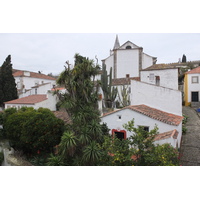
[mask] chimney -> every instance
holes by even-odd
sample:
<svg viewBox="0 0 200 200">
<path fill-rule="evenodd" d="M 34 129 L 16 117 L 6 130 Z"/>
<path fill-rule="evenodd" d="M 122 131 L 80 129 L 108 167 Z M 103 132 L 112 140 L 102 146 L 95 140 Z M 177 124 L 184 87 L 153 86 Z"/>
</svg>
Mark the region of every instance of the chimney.
<svg viewBox="0 0 200 200">
<path fill-rule="evenodd" d="M 126 74 L 126 78 L 130 78 L 130 74 Z"/>
</svg>

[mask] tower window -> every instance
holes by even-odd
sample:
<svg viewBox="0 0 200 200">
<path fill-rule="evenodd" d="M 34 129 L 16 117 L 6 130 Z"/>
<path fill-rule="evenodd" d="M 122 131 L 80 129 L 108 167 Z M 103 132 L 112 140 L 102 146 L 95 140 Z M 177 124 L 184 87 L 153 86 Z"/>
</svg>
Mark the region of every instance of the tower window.
<svg viewBox="0 0 200 200">
<path fill-rule="evenodd" d="M 131 46 L 129 44 L 127 47 L 126 45 L 126 49 L 131 49 Z"/>
</svg>

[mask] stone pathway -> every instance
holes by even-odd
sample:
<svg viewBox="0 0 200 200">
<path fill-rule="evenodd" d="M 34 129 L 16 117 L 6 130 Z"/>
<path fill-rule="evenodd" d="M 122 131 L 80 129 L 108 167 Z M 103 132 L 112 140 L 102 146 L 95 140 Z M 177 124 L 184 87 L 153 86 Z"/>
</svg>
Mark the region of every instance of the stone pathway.
<svg viewBox="0 0 200 200">
<path fill-rule="evenodd" d="M 181 165 L 186 166 L 200 166 L 200 118 L 196 111 L 193 108 L 189 107 L 183 107 L 183 115 L 184 113 L 187 117 L 188 115 L 188 121 L 186 125 L 187 131 L 187 133 L 186 134 L 182 136 L 182 141 L 180 153 L 181 153 Z"/>
</svg>

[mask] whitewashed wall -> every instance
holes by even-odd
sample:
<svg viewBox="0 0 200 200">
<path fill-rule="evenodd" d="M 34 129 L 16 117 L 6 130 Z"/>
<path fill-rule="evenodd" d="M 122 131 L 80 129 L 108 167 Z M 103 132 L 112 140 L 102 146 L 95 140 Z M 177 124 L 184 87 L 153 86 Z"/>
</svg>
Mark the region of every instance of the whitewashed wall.
<svg viewBox="0 0 200 200">
<path fill-rule="evenodd" d="M 5 109 L 14 107 L 15 108 L 20 109 L 22 107 L 31 107 L 35 108 L 35 105 L 33 104 L 5 104 Z"/>
<path fill-rule="evenodd" d="M 56 81 L 54 80 L 43 79 L 28 77 L 23 77 L 23 82 L 25 86 L 25 89 L 32 89 L 30 88 L 36 85 L 37 82 L 37 84 L 50 83 L 52 89 L 53 85 L 57 84 L 56 83 Z"/>
<path fill-rule="evenodd" d="M 144 82 L 152 84 L 156 84 L 156 80 L 155 76 L 159 76 L 160 78 L 160 86 L 161 86 L 173 89 L 178 90 L 178 69 L 167 69 L 163 70 L 159 70 L 141 71 L 140 73 L 141 77 L 141 81 Z M 154 76 L 154 80 L 150 80 L 150 74 L 153 74 Z"/>
<path fill-rule="evenodd" d="M 52 84 L 50 83 L 43 85 L 38 86 L 40 87 L 34 88 L 36 87 L 29 89 L 31 90 L 25 91 L 25 89 L 23 93 L 19 95 L 19 98 L 25 97 L 30 95 L 41 94 L 46 94 L 48 90 L 51 90 L 52 88 Z"/>
<path fill-rule="evenodd" d="M 159 129 L 159 133 L 162 133 L 174 130 L 175 129 L 179 132 L 178 139 L 178 144 L 180 148 L 180 141 L 182 133 L 182 124 L 181 124 L 178 126 L 170 125 L 157 120 L 151 118 L 137 112 L 133 111 L 129 109 L 123 109 L 106 116 L 101 117 L 102 124 L 103 123 L 107 123 L 108 128 L 111 129 L 110 131 L 110 135 L 111 133 L 112 129 L 125 130 L 123 127 L 123 125 L 134 118 L 135 125 L 133 126 L 137 128 L 139 127 L 137 126 L 148 126 L 150 131 L 157 125 Z M 130 137 L 131 133 L 127 131 L 127 138 Z M 160 141 L 161 142 L 158 141 L 159 144 L 163 143 Z M 119 116 L 121 116 L 121 119 L 119 119 Z"/>
<path fill-rule="evenodd" d="M 113 53 L 112 55 L 105 59 L 106 69 L 109 75 L 110 71 L 111 66 L 112 68 L 112 75 L 114 78 L 114 58 Z"/>
<path fill-rule="evenodd" d="M 153 58 L 150 56 L 144 53 L 142 53 L 142 69 L 147 69 L 145 68 L 149 67 L 153 65 Z"/>
<path fill-rule="evenodd" d="M 133 80 L 131 80 L 131 105 L 137 105 L 144 104 L 151 107 L 170 113 L 182 116 L 182 95 L 180 91 L 167 88 L 153 85 L 146 83 Z"/>
<path fill-rule="evenodd" d="M 37 84 L 49 83 L 51 84 L 51 88 L 54 86 L 52 85 L 56 85 L 56 81 L 55 80 L 43 79 L 31 77 L 15 77 L 15 81 L 18 86 L 20 85 L 21 86 L 25 85 L 23 86 L 25 86 L 24 89 L 31 89 L 31 87 L 35 86 Z M 20 89 L 19 86 L 18 89 Z"/>
<path fill-rule="evenodd" d="M 20 109 L 22 107 L 34 107 L 32 108 L 37 109 L 41 107 L 50 109 L 52 111 L 56 111 L 56 104 L 58 101 L 58 100 L 57 96 L 52 94 L 53 93 L 49 91 L 48 93 L 47 91 L 47 97 L 48 99 L 38 103 L 32 104 L 5 104 L 5 109 L 9 108 L 14 107 L 18 109 Z"/>
<path fill-rule="evenodd" d="M 166 139 L 155 141 L 154 140 L 154 144 L 157 144 L 162 145 L 166 143 L 167 143 L 171 144 L 175 149 L 177 146 L 176 145 L 178 144 L 178 148 L 180 148 L 180 144 L 179 139 L 170 138 L 166 138 Z"/>
<path fill-rule="evenodd" d="M 130 74 L 130 77 L 139 77 L 139 50 L 137 49 L 133 49 L 127 50 L 128 49 L 124 50 L 118 50 L 117 53 L 117 78 L 122 78 L 126 77 L 126 74 Z"/>
</svg>

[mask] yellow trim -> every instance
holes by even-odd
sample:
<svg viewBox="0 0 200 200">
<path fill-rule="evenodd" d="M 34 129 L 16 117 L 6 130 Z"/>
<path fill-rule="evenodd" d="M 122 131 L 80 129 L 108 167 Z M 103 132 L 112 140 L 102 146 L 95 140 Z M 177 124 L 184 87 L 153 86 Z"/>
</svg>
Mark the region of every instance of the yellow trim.
<svg viewBox="0 0 200 200">
<path fill-rule="evenodd" d="M 188 102 L 188 74 L 185 74 L 184 81 L 184 96 L 185 106 L 189 106 L 190 104 L 190 102 Z"/>
</svg>

